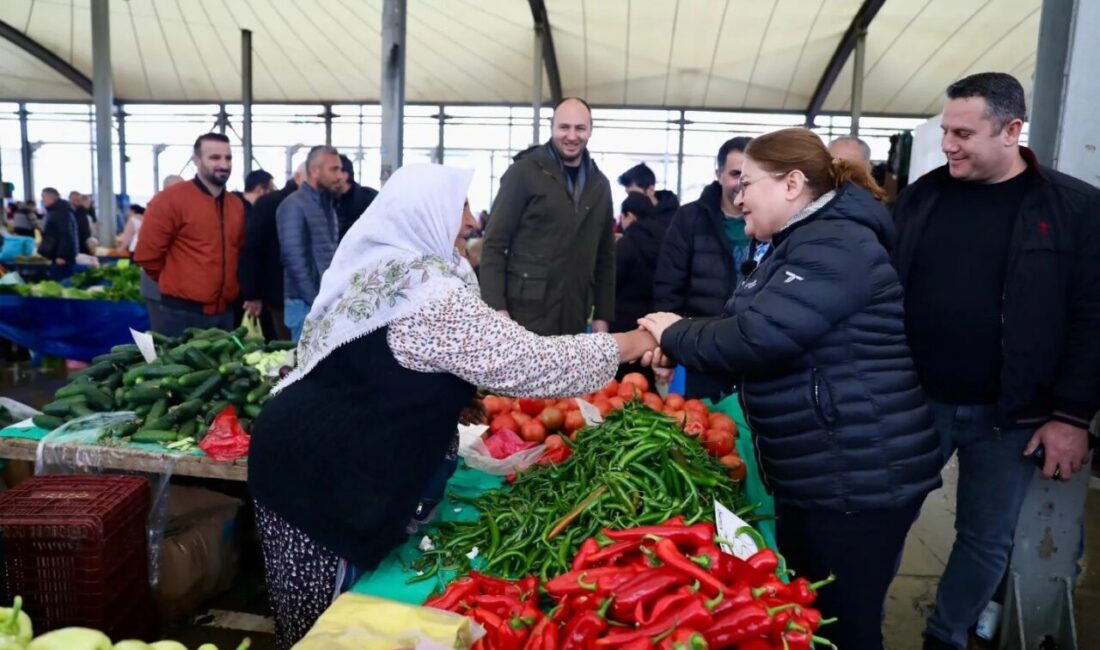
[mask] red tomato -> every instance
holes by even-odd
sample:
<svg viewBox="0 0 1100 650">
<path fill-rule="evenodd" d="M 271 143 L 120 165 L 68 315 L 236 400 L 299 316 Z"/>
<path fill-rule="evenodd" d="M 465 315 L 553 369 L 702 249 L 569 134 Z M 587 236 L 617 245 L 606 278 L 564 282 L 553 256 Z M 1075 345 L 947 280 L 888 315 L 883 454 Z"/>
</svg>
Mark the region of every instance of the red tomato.
<svg viewBox="0 0 1100 650">
<path fill-rule="evenodd" d="M 595 400 L 593 404 L 599 411 L 601 415 L 605 417 L 612 412 L 613 408 L 610 401 L 606 398 Z"/>
<path fill-rule="evenodd" d="M 664 408 L 664 404 L 660 397 L 653 393 L 647 392 L 642 395 L 642 400 L 645 405 L 657 412 L 663 412 Z"/>
<path fill-rule="evenodd" d="M 633 384 L 643 393 L 649 390 L 649 383 L 645 376 L 640 373 L 634 372 L 636 373 L 629 373 L 623 377 L 622 384 Z"/>
<path fill-rule="evenodd" d="M 491 418 L 500 412 L 500 398 L 494 395 L 487 395 L 482 400 L 487 416 Z"/>
<path fill-rule="evenodd" d="M 735 481 L 741 481 L 745 479 L 747 475 L 747 468 L 742 458 L 731 454 L 722 457 L 718 460 L 729 468 L 729 477 Z"/>
<path fill-rule="evenodd" d="M 538 419 L 532 419 L 522 426 L 520 434 L 525 441 L 538 443 L 542 443 L 547 438 L 547 432 L 545 427 Z"/>
<path fill-rule="evenodd" d="M 501 396 L 497 396 L 499 407 L 498 413 L 507 413 L 513 410 L 514 404 L 512 399 Z"/>
<path fill-rule="evenodd" d="M 625 400 L 621 397 L 617 396 L 608 400 L 612 410 L 619 410 L 623 409 L 625 405 Z"/>
<path fill-rule="evenodd" d="M 570 398 L 561 400 L 556 403 L 556 407 L 564 413 L 575 410 L 579 408 L 575 399 Z"/>
<path fill-rule="evenodd" d="M 510 414 L 515 421 L 518 426 L 521 427 L 532 419 L 532 417 L 522 412 L 517 411 Z M 514 432 L 519 433 L 518 428 Z"/>
<path fill-rule="evenodd" d="M 667 402 L 665 413 L 672 418 L 677 427 L 682 427 L 686 424 L 687 418 L 686 412 L 682 410 L 673 410 L 667 407 Z"/>
<path fill-rule="evenodd" d="M 561 429 L 564 423 L 564 415 L 561 410 L 554 406 L 548 406 L 539 414 L 538 419 L 545 426 L 548 431 L 555 431 Z"/>
<path fill-rule="evenodd" d="M 551 434 L 545 438 L 546 451 L 552 451 L 557 448 L 565 446 L 565 444 L 561 436 L 557 434 Z"/>
<path fill-rule="evenodd" d="M 698 412 L 707 417 L 709 411 L 705 404 L 701 400 L 695 399 L 685 400 L 684 407 L 685 410 Z"/>
<path fill-rule="evenodd" d="M 635 384 L 625 383 L 620 384 L 617 396 L 625 401 L 629 401 L 640 398 L 642 392 Z"/>
<path fill-rule="evenodd" d="M 708 429 L 702 435 L 700 439 L 705 448 L 716 457 L 721 457 L 730 454 L 734 448 L 734 442 L 733 435 L 727 431 L 715 429 Z"/>
<path fill-rule="evenodd" d="M 520 410 L 528 415 L 532 417 L 538 416 L 545 406 L 545 402 L 541 400 L 521 398 L 518 401 Z"/>
<path fill-rule="evenodd" d="M 684 410 L 685 400 L 681 395 L 673 393 L 669 393 L 665 399 L 666 408 L 674 410 Z"/>
<path fill-rule="evenodd" d="M 618 395 L 619 386 L 619 382 L 613 378 L 609 384 L 600 391 L 598 392 L 609 398 Z"/>
<path fill-rule="evenodd" d="M 490 428 L 490 432 L 494 434 L 502 430 L 509 430 L 513 432 L 519 432 L 520 426 L 512 415 L 508 414 L 499 414 L 491 420 Z"/>
<path fill-rule="evenodd" d="M 708 419 L 709 428 L 724 430 L 736 435 L 737 429 L 735 422 L 727 415 L 720 413 L 711 413 Z"/>
<path fill-rule="evenodd" d="M 565 415 L 564 427 L 567 432 L 572 433 L 582 428 L 586 425 L 585 419 L 579 410 L 568 411 Z"/>
<path fill-rule="evenodd" d="M 693 436 L 699 436 L 704 433 L 705 429 L 704 425 L 697 420 L 693 421 L 689 417 L 683 426 L 683 430 L 686 435 Z"/>
</svg>

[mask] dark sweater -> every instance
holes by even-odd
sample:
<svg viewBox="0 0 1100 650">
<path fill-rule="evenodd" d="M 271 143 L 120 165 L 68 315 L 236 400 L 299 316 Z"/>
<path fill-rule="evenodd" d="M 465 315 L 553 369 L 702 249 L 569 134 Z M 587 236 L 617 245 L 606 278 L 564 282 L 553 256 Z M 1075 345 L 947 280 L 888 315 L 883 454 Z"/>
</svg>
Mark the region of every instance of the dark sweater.
<svg viewBox="0 0 1100 650">
<path fill-rule="evenodd" d="M 310 536 L 313 540 L 366 571 L 373 570 L 390 551 L 405 540 L 405 528 L 430 477 L 444 457 L 455 432 L 460 410 L 470 403 L 476 388 L 448 373 L 421 373 L 401 368 L 387 344 L 387 327 L 339 347 L 303 378 L 270 400 L 254 423 L 249 458 L 249 488 L 255 500 Z"/>
<path fill-rule="evenodd" d="M 998 400 L 1001 364 L 1002 316 L 1002 298 L 1010 245 L 1015 218 L 1030 182 L 1030 174 L 1026 171 L 1012 179 L 998 184 L 968 183 L 952 179 L 946 182 L 918 243 L 906 299 L 907 332 L 917 370 L 923 385 L 933 399 L 954 404 L 995 404 Z"/>
</svg>

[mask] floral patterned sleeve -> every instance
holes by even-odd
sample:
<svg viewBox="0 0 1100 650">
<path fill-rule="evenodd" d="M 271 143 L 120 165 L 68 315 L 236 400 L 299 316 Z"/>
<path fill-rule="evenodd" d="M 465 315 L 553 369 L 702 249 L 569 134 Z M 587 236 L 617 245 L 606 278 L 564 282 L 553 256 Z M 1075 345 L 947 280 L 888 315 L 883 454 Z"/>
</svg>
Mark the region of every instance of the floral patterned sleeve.
<svg viewBox="0 0 1100 650">
<path fill-rule="evenodd" d="M 590 393 L 607 384 L 614 376 L 619 364 L 619 348 L 614 339 L 606 334 L 543 337 L 532 333 L 490 308 L 473 292 L 464 290 L 428 304 L 412 314 L 389 323 L 388 341 L 398 363 L 407 369 L 424 372 L 449 372 L 475 385 L 508 395 L 544 398 L 560 398 Z"/>
</svg>

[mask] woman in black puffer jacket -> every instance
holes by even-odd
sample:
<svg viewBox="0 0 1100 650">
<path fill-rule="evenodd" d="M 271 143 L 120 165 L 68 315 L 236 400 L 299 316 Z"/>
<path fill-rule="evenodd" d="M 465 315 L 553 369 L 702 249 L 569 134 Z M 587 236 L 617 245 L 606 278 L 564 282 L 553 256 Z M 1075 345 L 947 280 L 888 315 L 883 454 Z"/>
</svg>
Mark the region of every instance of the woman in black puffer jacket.
<svg viewBox="0 0 1100 650">
<path fill-rule="evenodd" d="M 834 572 L 838 583 L 822 590 L 819 602 L 824 615 L 840 617 L 828 636 L 841 648 L 872 650 L 882 647 L 881 626 L 885 596 L 896 571 L 906 536 L 927 494 L 940 485 L 941 451 L 904 335 L 902 289 L 888 253 L 893 237 L 893 221 L 878 201 L 882 193 L 864 169 L 844 160 L 834 160 L 816 134 L 804 129 L 785 129 L 755 139 L 747 150 L 738 200 L 743 206 L 748 234 L 773 244 L 772 252 L 735 292 L 722 319 L 682 319 L 672 314 L 654 314 L 639 321 L 660 341 L 663 355 L 694 370 L 726 374 L 739 385 L 746 416 L 754 432 L 764 480 L 776 497 L 779 549 L 798 573 L 817 577 Z"/>
</svg>

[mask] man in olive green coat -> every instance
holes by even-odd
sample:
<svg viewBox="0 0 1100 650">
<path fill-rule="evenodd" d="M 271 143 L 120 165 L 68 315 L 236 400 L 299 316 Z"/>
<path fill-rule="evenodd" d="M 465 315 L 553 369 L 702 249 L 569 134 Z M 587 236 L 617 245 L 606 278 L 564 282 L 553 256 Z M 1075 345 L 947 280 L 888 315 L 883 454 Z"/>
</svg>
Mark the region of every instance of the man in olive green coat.
<svg viewBox="0 0 1100 650">
<path fill-rule="evenodd" d="M 539 335 L 583 334 L 591 316 L 593 330 L 605 332 L 614 316 L 615 271 L 612 203 L 609 181 L 589 157 L 586 146 L 591 133 L 592 121 L 588 104 L 577 98 L 566 98 L 554 110 L 551 142 L 527 149 L 516 156 L 514 164 L 503 174 L 483 242 L 480 275 L 482 297 L 488 304 Z"/>
</svg>

